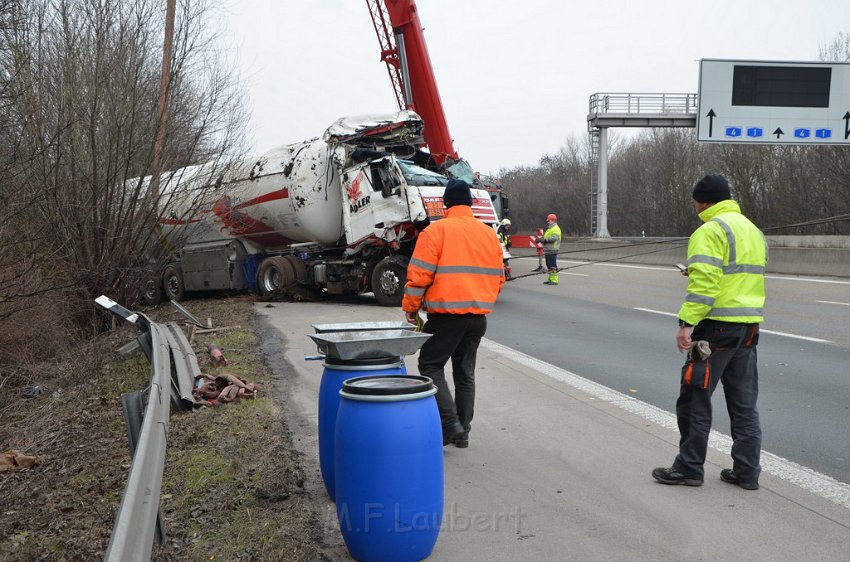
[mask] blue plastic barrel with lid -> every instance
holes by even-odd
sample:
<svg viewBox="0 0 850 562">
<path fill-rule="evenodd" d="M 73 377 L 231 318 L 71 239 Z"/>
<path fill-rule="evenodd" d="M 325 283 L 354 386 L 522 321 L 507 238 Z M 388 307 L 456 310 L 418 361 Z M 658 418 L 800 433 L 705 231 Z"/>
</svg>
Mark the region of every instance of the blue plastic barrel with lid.
<svg viewBox="0 0 850 562">
<path fill-rule="evenodd" d="M 334 434 L 340 399 L 340 391 L 345 380 L 356 377 L 367 376 L 406 375 L 406 368 L 402 359 L 397 356 L 367 359 L 343 359 L 327 357 L 323 361 L 324 369 L 320 383 L 318 406 L 318 431 L 320 468 L 325 487 L 331 499 L 335 500 L 334 477 Z"/>
<path fill-rule="evenodd" d="M 419 376 L 402 377 L 363 377 L 347 380 L 343 384 L 335 434 L 335 478 L 337 513 L 341 532 L 351 555 L 361 562 L 413 562 L 430 556 L 438 537 L 444 506 L 444 484 L 442 430 L 435 397 L 436 390 L 430 378 Z"/>
</svg>

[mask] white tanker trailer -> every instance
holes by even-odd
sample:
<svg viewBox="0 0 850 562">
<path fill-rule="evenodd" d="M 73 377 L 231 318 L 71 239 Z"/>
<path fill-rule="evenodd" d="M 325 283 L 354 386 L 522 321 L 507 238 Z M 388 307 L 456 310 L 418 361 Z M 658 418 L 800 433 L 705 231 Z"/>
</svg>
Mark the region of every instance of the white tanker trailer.
<svg viewBox="0 0 850 562">
<path fill-rule="evenodd" d="M 159 223 L 172 251 L 160 273 L 147 282 L 146 300 L 155 301 L 163 296 L 180 301 L 191 291 L 224 290 L 254 290 L 266 299 L 308 288 L 335 296 L 373 292 L 379 303 L 395 307 L 401 303 L 407 266 L 418 231 L 443 215 L 442 193 L 448 178 L 408 161 L 403 156 L 426 155 L 414 148 L 421 143 L 422 120 L 413 112 L 403 111 L 388 117 L 343 118 L 330 127 L 321 138 L 282 147 L 239 163 L 209 186 L 211 174 L 206 166 L 195 166 L 162 176 L 162 193 L 173 196 Z M 497 222 L 496 212 L 487 191 L 473 189 L 473 213 L 491 226 Z"/>
</svg>

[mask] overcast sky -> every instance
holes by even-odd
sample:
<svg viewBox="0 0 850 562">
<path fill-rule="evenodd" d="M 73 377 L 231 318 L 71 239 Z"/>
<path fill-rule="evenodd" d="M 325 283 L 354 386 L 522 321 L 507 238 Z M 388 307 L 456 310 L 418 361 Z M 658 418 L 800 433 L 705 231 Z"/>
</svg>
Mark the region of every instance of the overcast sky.
<svg viewBox="0 0 850 562">
<path fill-rule="evenodd" d="M 594 92 L 697 93 L 700 58 L 796 61 L 816 61 L 819 47 L 831 42 L 841 32 L 850 33 L 850 0 L 608 0 L 577 2 L 566 0 L 416 0 L 450 131 L 457 151 L 479 172 L 496 175 L 500 169 L 536 165 L 544 155 L 557 153 L 569 137 L 585 138 L 589 96 Z M 274 147 L 320 136 L 333 121 L 342 116 L 397 111 L 397 106 L 384 63 L 380 62 L 378 42 L 365 0 L 225 0 L 228 31 L 248 95 L 252 116 L 249 126 L 250 154 L 260 154 Z"/>
</svg>

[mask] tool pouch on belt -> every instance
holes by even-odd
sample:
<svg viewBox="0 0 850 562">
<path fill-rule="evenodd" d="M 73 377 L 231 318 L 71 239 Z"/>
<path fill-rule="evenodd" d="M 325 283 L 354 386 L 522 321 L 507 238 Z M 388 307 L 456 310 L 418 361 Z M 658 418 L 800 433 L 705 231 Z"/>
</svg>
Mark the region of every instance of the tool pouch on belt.
<svg viewBox="0 0 850 562">
<path fill-rule="evenodd" d="M 695 329 L 692 338 L 698 338 L 688 354 L 688 360 L 682 368 L 681 384 L 708 389 L 710 384 L 711 368 L 709 358 L 712 352 L 724 352 L 737 349 L 755 347 L 759 340 L 759 325 L 727 324 L 716 322 L 703 322 Z"/>
<path fill-rule="evenodd" d="M 692 386 L 708 389 L 710 381 L 711 368 L 709 359 L 711 352 L 708 348 L 708 343 L 703 341 L 698 344 L 704 344 L 707 352 L 703 352 L 698 345 L 694 345 L 689 351 L 687 361 L 682 368 L 681 385 Z"/>
</svg>

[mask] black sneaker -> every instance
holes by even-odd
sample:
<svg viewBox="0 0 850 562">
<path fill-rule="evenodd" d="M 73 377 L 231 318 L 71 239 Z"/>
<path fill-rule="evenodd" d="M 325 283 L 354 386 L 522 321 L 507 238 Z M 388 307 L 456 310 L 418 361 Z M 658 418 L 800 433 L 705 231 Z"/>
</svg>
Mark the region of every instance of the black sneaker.
<svg viewBox="0 0 850 562">
<path fill-rule="evenodd" d="M 673 485 L 683 484 L 687 486 L 701 486 L 703 483 L 703 479 L 689 478 L 682 474 L 672 467 L 667 468 L 660 467 L 653 469 L 652 476 L 658 481 L 664 484 Z"/>
<path fill-rule="evenodd" d="M 732 469 L 723 469 L 720 474 L 721 480 L 728 483 L 737 485 L 742 488 L 746 490 L 758 490 L 759 486 L 758 482 L 746 482 L 740 481 L 734 473 Z"/>
</svg>

